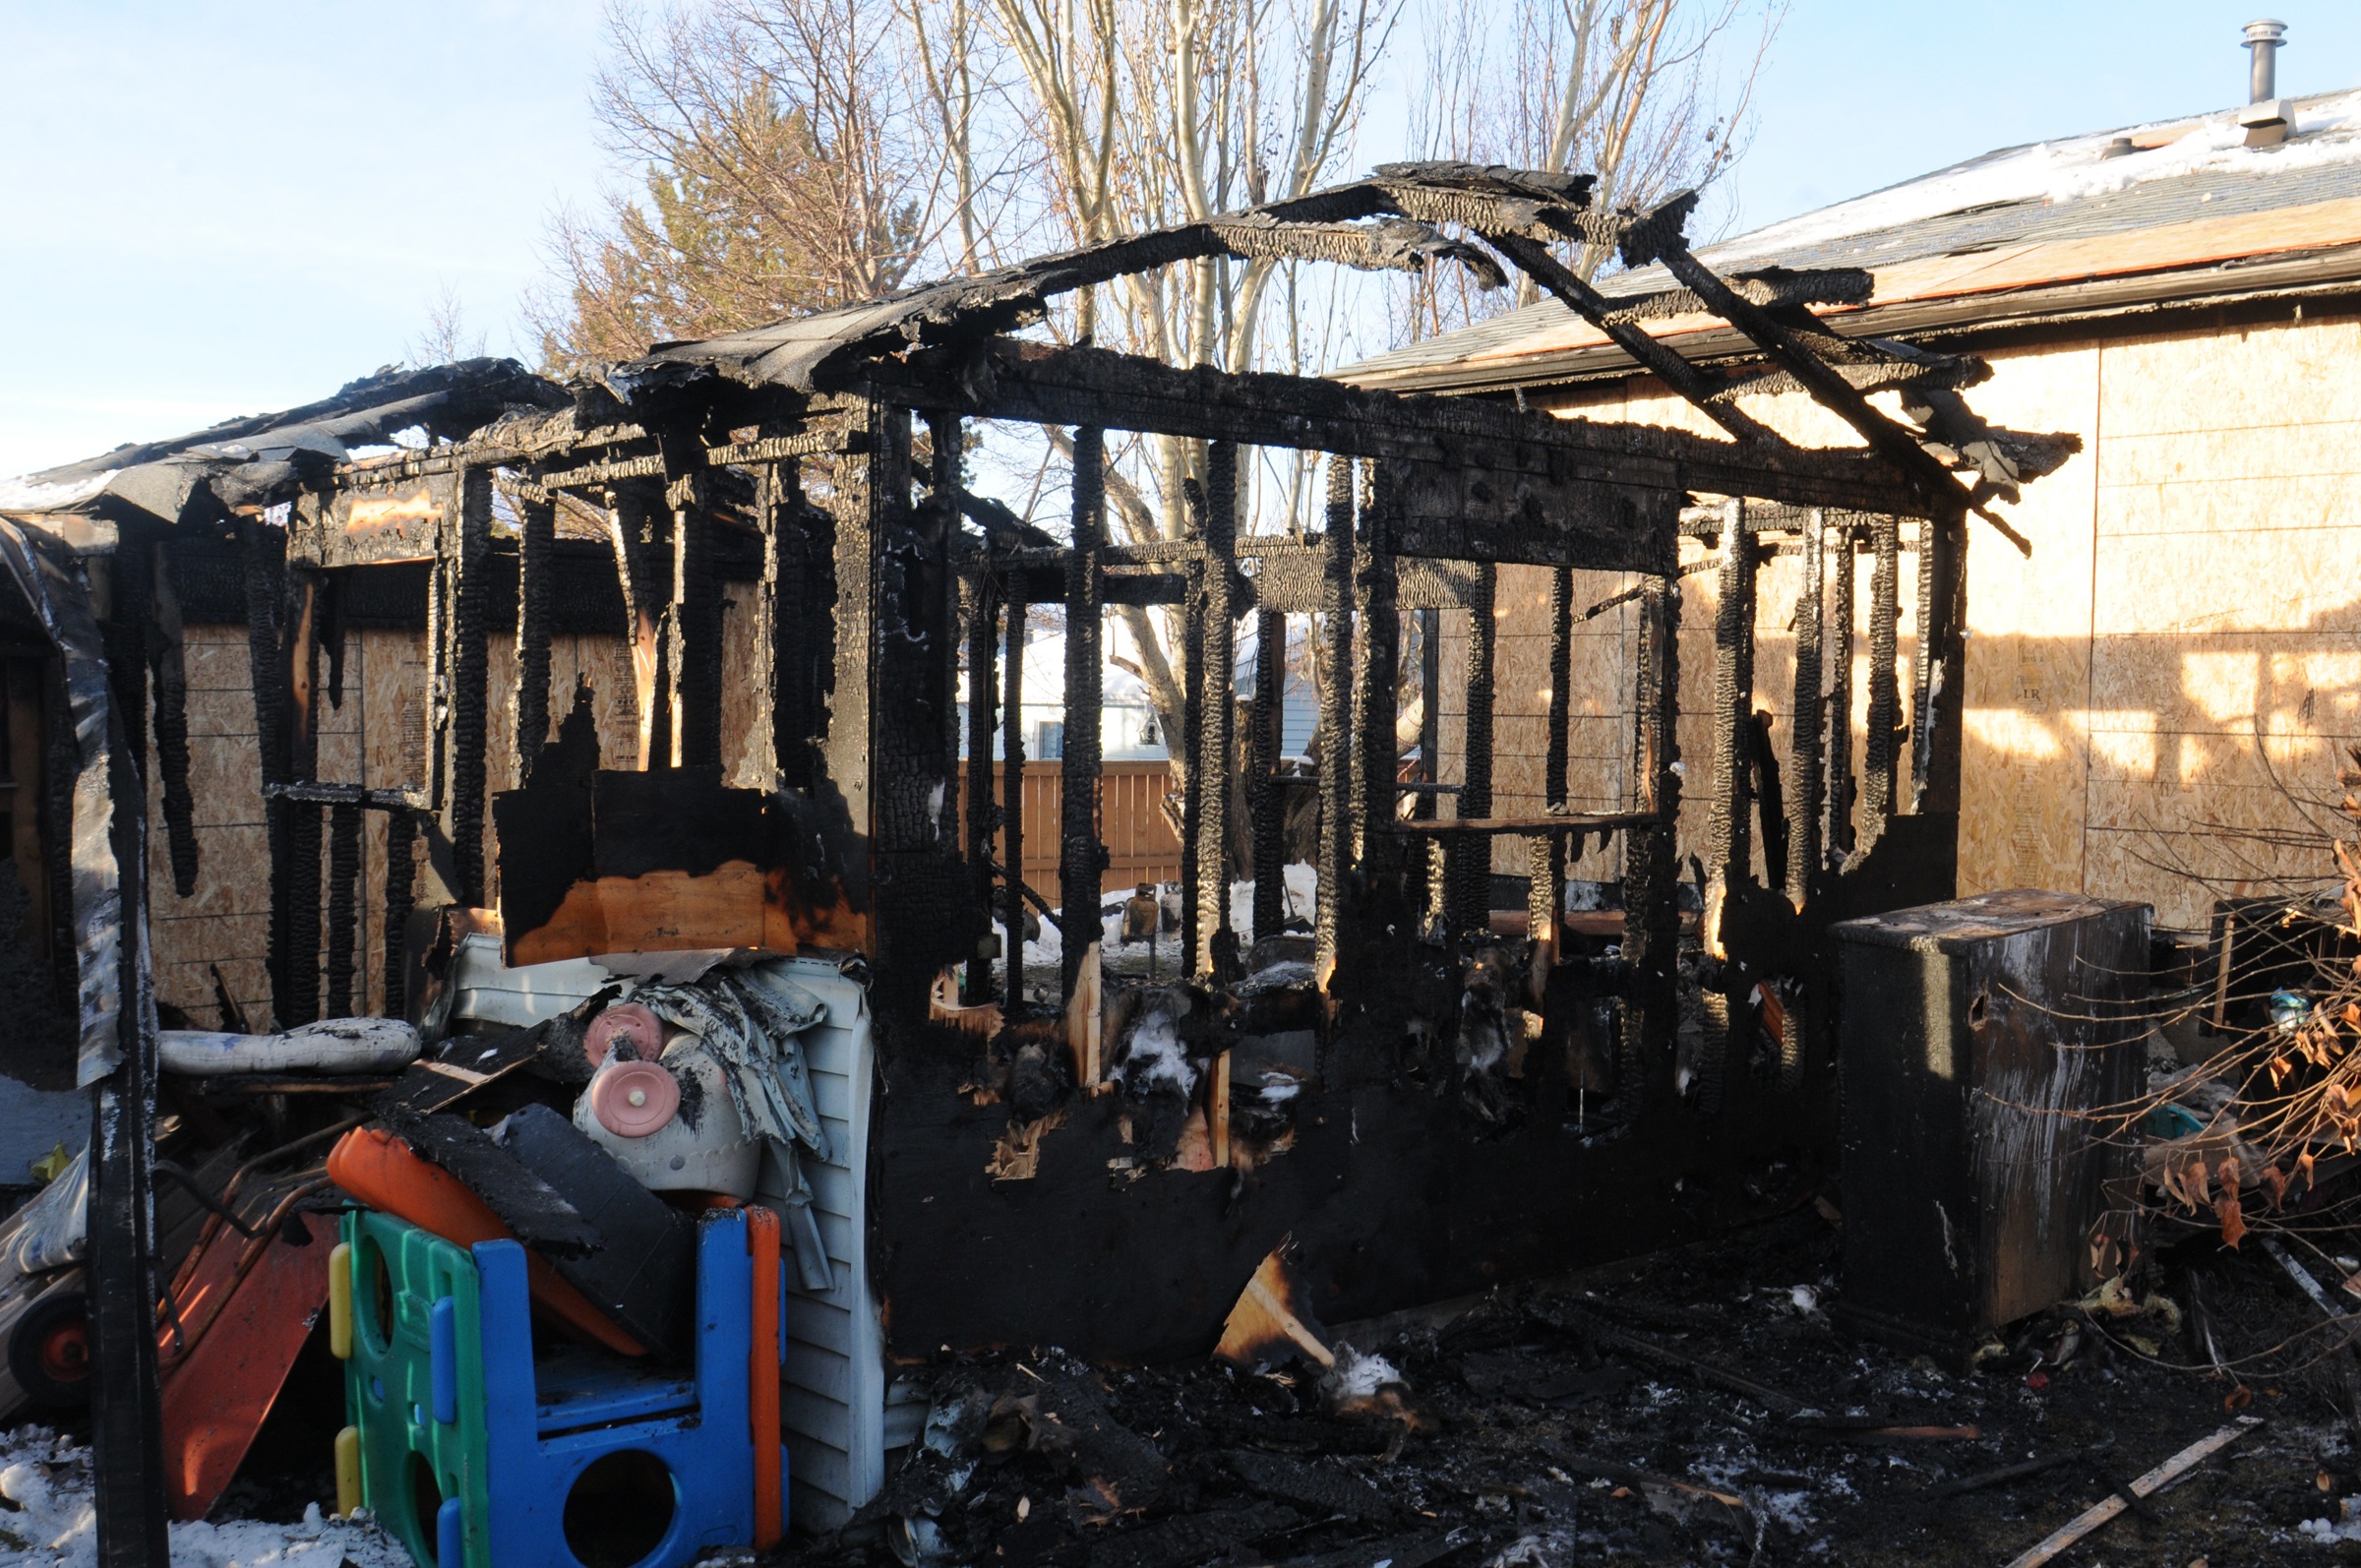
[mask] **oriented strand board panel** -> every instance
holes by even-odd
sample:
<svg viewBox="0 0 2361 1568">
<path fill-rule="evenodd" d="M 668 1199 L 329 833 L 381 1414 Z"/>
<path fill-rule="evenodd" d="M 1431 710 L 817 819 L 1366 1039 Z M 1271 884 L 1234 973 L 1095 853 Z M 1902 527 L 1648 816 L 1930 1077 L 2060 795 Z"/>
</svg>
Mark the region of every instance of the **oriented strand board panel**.
<svg viewBox="0 0 2361 1568">
<path fill-rule="evenodd" d="M 1960 891 L 1964 894 L 2015 886 L 2084 891 L 2092 600 L 2092 522 L 2101 355 L 2093 348 L 2077 347 L 1993 357 L 1994 378 L 1970 393 L 1972 404 L 1994 422 L 2021 429 L 2080 432 L 2087 447 L 2054 473 L 2028 486 L 2021 504 L 1995 503 L 1994 510 L 2034 542 L 2029 559 L 1984 523 L 1970 518 L 1968 580 L 1969 635 L 1964 712 Z"/>
<path fill-rule="evenodd" d="M 2361 324 L 2288 323 L 2110 344 L 2104 351 L 2099 406 L 2089 694 L 2089 888 L 2152 902 L 2162 925 L 2201 926 L 2214 897 L 2330 878 L 2329 841 L 2337 830 L 2335 770 L 2361 720 Z"/>
<path fill-rule="evenodd" d="M 269 920 L 268 856 L 245 628 L 195 624 L 183 635 L 191 755 L 190 774 L 200 864 L 195 891 L 185 900 L 173 889 L 160 779 L 150 739 L 150 864 L 151 959 L 159 1001 L 184 1011 L 201 1027 L 220 1022 L 211 967 L 218 963 L 232 997 L 251 1020 L 269 1016 L 271 999 L 266 970 Z"/>
</svg>

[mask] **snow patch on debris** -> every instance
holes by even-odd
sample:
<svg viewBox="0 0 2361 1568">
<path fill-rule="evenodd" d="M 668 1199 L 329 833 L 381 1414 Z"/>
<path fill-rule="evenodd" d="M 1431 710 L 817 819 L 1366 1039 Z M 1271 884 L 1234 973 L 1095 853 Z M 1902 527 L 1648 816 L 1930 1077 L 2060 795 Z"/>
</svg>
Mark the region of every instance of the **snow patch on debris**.
<svg viewBox="0 0 2361 1568">
<path fill-rule="evenodd" d="M 43 513 L 67 510 L 100 495 L 121 470 L 109 469 L 97 474 L 67 483 L 49 482 L 27 476 L 0 479 L 0 512 Z"/>
<path fill-rule="evenodd" d="M 2218 171 L 2267 175 L 2361 160 L 2361 89 L 2328 95 L 2295 106 L 2289 141 L 2270 148 L 2248 149 L 2234 111 L 2075 137 L 1995 151 L 1936 173 L 1769 225 L 1712 249 L 1717 265 L 1752 256 L 1782 254 L 1981 207 L 2030 202 L 2061 203 L 2111 194 L 2145 182 Z M 2107 149 L 2120 139 L 2128 139 L 2133 150 L 2109 155 Z"/>
<path fill-rule="evenodd" d="M 15 1507 L 0 1514 L 0 1563 L 43 1564 L 56 1568 L 94 1568 L 96 1558 L 91 1450 L 40 1425 L 26 1425 L 0 1436 L 0 1491 Z M 169 1528 L 173 1568 L 408 1568 L 407 1551 L 361 1516 L 351 1521 L 326 1519 L 315 1502 L 299 1523 L 286 1524 L 247 1521 L 173 1523 Z"/>
</svg>

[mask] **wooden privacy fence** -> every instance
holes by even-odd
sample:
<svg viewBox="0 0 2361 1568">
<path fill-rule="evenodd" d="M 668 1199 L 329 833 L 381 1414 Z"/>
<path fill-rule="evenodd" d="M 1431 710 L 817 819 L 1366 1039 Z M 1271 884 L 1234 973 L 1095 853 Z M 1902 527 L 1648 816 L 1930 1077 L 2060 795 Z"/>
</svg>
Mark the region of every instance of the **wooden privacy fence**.
<svg viewBox="0 0 2361 1568">
<path fill-rule="evenodd" d="M 1162 803 L 1171 786 L 1167 763 L 1152 761 L 1105 761 L 1101 766 L 1101 839 L 1110 859 L 1101 880 L 1102 891 L 1129 890 L 1139 883 L 1178 880 L 1181 875 L 1180 844 Z M 1055 902 L 1058 896 L 1062 833 L 1062 761 L 1029 759 L 1024 766 L 1022 814 L 1022 875 L 1028 884 Z M 966 774 L 962 771 L 960 821 L 966 823 Z M 995 766 L 995 802 L 1001 803 L 999 765 Z M 996 839 L 994 856 L 1002 852 Z"/>
</svg>

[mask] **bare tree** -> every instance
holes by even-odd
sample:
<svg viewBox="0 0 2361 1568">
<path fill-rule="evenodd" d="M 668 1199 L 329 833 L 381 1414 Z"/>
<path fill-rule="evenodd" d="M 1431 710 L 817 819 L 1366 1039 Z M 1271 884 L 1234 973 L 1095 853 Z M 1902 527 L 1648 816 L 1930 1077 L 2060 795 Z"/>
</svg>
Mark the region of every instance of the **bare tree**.
<svg viewBox="0 0 2361 1568">
<path fill-rule="evenodd" d="M 548 357 L 630 358 L 655 339 L 712 334 L 877 295 L 899 284 L 928 246 L 939 178 L 919 140 L 895 16 L 877 0 L 719 0 L 678 5 L 653 19 L 619 4 L 608 16 L 609 62 L 594 84 L 593 106 L 607 151 L 618 162 L 644 171 L 637 195 L 615 195 L 595 217 L 562 212 L 550 232 L 555 290 L 527 304 Z"/>
<path fill-rule="evenodd" d="M 488 336 L 482 330 L 468 331 L 463 304 L 455 285 L 446 279 L 428 305 L 426 325 L 405 344 L 405 357 L 410 364 L 423 367 L 445 364 L 484 355 L 487 348 Z"/>
<path fill-rule="evenodd" d="M 1421 31 L 1426 42 L 1421 87 L 1412 99 L 1410 139 L 1416 154 L 1594 174 L 1596 206 L 1644 208 L 1682 189 L 1704 189 L 1727 172 L 1743 146 L 1755 81 L 1785 11 L 1785 0 L 1500 0 L 1478 6 L 1463 0 L 1427 0 Z M 1429 272 L 1397 292 L 1393 314 L 1397 337 L 1431 336 L 1509 308 L 1511 298 L 1477 292 L 1457 275 Z M 1563 259 L 1588 279 L 1610 259 L 1599 246 L 1577 246 Z M 1529 305 L 1539 296 L 1530 279 L 1522 279 L 1512 304 Z"/>
<path fill-rule="evenodd" d="M 655 22 L 619 9 L 594 102 L 612 154 L 646 173 L 641 196 L 616 199 L 596 221 L 562 219 L 554 234 L 560 292 L 538 317 L 551 356 L 633 354 L 649 338 L 719 332 L 884 291 L 920 268 L 971 272 L 1024 252 L 1102 241 L 1306 193 L 1347 171 L 1409 5 L 1429 40 L 1412 152 L 1598 172 L 1604 201 L 1642 200 L 1725 169 L 1745 99 L 1719 94 L 1715 70 L 1725 41 L 1772 0 L 678 0 Z M 1049 332 L 1180 364 L 1317 374 L 1351 351 L 1363 298 L 1325 271 L 1268 259 L 1205 258 L 1123 278 L 1061 302 Z M 1207 472 L 1202 443 L 1146 436 L 1113 452 L 1106 494 L 1123 533 L 1139 542 L 1180 536 L 1186 526 L 1185 492 Z M 1300 529 L 1320 486 L 1306 455 L 1273 452 L 1242 467 L 1237 506 L 1250 532 Z M 1164 731 L 1178 734 L 1183 704 L 1167 611 L 1119 610 Z M 1390 311 L 1400 334 L 1469 321 L 1483 310 L 1454 285 L 1422 284 Z M 1071 456 L 1056 431 L 1031 440 L 1043 462 Z"/>
</svg>

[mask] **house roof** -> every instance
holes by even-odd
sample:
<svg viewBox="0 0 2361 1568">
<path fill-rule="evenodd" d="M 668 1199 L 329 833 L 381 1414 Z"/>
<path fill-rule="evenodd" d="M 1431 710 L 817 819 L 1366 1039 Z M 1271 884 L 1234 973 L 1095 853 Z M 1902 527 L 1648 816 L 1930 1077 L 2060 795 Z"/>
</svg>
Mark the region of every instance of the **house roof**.
<svg viewBox="0 0 2361 1568">
<path fill-rule="evenodd" d="M 2307 291 L 2361 283 L 2361 90 L 2294 99 L 2289 139 L 2273 147 L 2247 148 L 2235 109 L 2002 150 L 1701 249 L 1697 256 L 1725 276 L 1766 268 L 1863 268 L 1875 283 L 1865 304 L 1820 307 L 1817 313 L 1847 335 L 1915 335 L 2121 311 L 2188 300 Z M 1467 391 L 1561 383 L 1632 371 L 1633 360 L 1556 300 L 1549 300 L 1360 363 L 1338 374 L 1355 384 L 1408 391 Z M 1672 314 L 1647 324 L 1690 359 L 1751 355 L 1753 345 L 1713 316 Z M 1599 285 L 1604 294 L 1627 299 L 1671 289 L 1662 267 L 1622 271 Z"/>
<path fill-rule="evenodd" d="M 564 408 L 574 400 L 565 390 L 506 358 L 481 358 L 413 370 L 390 368 L 348 384 L 327 398 L 285 411 L 236 418 L 189 435 L 154 443 L 127 444 L 101 455 L 13 479 L 0 479 L 0 513 L 37 525 L 61 515 L 127 511 L 173 523 L 207 510 L 271 505 L 351 457 L 353 448 L 385 443 L 403 430 L 418 428 L 435 437 L 457 439 L 511 412 Z"/>
</svg>

